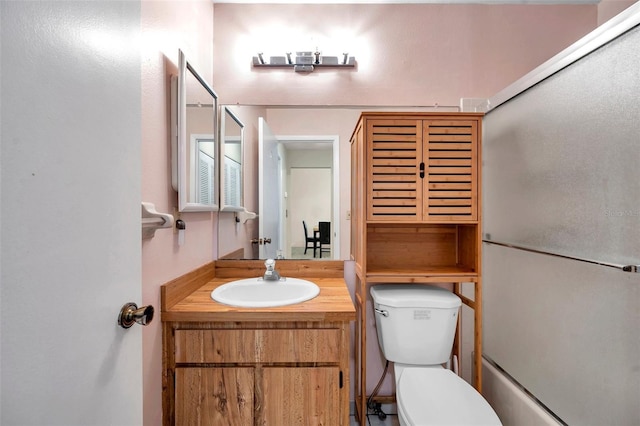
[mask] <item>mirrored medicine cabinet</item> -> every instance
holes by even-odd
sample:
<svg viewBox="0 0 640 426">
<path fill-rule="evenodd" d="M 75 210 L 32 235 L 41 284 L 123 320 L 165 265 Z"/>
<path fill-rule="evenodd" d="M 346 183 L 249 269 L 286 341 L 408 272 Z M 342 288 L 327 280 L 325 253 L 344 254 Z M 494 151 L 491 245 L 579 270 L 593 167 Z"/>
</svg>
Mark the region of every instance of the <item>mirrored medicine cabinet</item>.
<svg viewBox="0 0 640 426">
<path fill-rule="evenodd" d="M 244 211 L 243 188 L 244 176 L 243 172 L 244 160 L 243 162 L 244 150 L 244 124 L 228 107 L 224 106 L 221 108 L 220 127 L 220 158 L 222 161 L 220 165 L 221 169 L 220 181 L 221 193 L 221 211 Z"/>
<path fill-rule="evenodd" d="M 172 185 L 178 193 L 178 208 L 180 212 L 218 211 L 218 150 L 217 131 L 218 97 L 213 89 L 195 69 L 181 50 L 179 50 L 178 75 L 172 78 L 172 150 Z"/>
</svg>

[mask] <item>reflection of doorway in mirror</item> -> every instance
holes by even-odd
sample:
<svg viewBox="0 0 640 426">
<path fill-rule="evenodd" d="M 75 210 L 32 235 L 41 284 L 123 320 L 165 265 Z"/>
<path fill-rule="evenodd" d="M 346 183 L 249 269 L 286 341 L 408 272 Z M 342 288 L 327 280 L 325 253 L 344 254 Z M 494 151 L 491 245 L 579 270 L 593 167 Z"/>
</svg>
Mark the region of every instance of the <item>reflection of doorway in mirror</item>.
<svg viewBox="0 0 640 426">
<path fill-rule="evenodd" d="M 283 255 L 287 258 L 313 258 L 313 254 L 309 251 L 305 256 L 304 249 L 291 252 L 293 235 L 304 235 L 301 216 L 292 221 L 291 215 L 296 213 L 297 208 L 291 208 L 291 204 L 295 202 L 291 192 L 291 169 L 330 169 L 331 177 L 322 181 L 331 185 L 331 190 L 327 195 L 323 195 L 325 205 L 332 209 L 326 219 L 331 223 L 331 240 L 330 252 L 325 252 L 322 257 L 323 260 L 338 259 L 340 254 L 339 200 L 340 193 L 339 184 L 339 157 L 333 154 L 339 152 L 339 137 L 328 135 L 316 135 L 296 136 L 277 136 L 279 144 L 282 148 L 282 171 L 283 175 L 282 189 L 282 202 L 279 220 L 280 238 Z M 308 222 L 310 235 L 318 224 Z M 315 196 L 320 200 L 320 196 Z"/>
<path fill-rule="evenodd" d="M 286 204 L 291 203 L 292 197 L 290 192 L 291 168 L 325 168 L 331 171 L 330 181 L 332 190 L 325 203 L 331 207 L 330 219 L 332 239 L 331 252 L 323 254 L 322 260 L 339 259 L 340 251 L 339 200 L 339 157 L 333 154 L 339 152 L 339 137 L 335 135 L 274 135 L 262 117 L 259 122 L 258 162 L 259 172 L 258 186 L 259 216 L 258 222 L 260 238 L 271 238 L 271 244 L 260 245 L 259 258 L 266 259 L 270 250 L 273 257 L 280 256 L 288 259 L 299 258 L 290 252 L 291 233 L 303 233 L 301 223 L 293 223 L 291 219 L 291 208 Z M 311 229 L 318 225 L 309 225 Z"/>
<path fill-rule="evenodd" d="M 297 249 L 304 251 L 305 239 L 302 221 L 306 222 L 310 234 L 312 234 L 320 221 L 332 222 L 332 172 L 331 168 L 290 168 L 288 204 L 289 218 L 289 237 L 287 247 L 287 255 L 291 258 L 291 252 Z M 309 257 L 312 257 L 312 253 L 308 251 Z"/>
</svg>

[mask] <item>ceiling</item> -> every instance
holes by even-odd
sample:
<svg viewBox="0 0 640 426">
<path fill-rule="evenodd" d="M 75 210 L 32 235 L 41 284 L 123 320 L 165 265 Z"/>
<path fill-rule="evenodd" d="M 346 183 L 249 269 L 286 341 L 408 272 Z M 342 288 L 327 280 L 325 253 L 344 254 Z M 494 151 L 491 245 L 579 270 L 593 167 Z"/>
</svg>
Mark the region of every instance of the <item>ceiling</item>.
<svg viewBox="0 0 640 426">
<path fill-rule="evenodd" d="M 260 4 L 597 4 L 601 0 L 213 0 L 214 3 Z"/>
</svg>

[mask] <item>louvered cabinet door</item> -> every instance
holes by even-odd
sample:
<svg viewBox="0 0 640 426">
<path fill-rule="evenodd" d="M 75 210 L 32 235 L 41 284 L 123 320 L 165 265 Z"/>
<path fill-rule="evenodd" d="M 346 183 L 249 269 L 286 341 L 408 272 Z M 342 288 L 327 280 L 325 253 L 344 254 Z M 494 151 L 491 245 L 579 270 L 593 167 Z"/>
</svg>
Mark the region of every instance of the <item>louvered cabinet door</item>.
<svg viewBox="0 0 640 426">
<path fill-rule="evenodd" d="M 367 221 L 412 221 L 421 220 L 422 212 L 422 205 L 421 201 L 423 188 L 419 173 L 419 166 L 423 148 L 422 133 L 422 121 L 402 119 L 388 120 L 367 120 L 366 132 L 367 150 Z"/>
<path fill-rule="evenodd" d="M 478 131 L 477 121 L 471 120 L 424 120 L 423 125 L 425 174 L 424 187 L 423 217 L 425 221 L 473 221 L 477 220 L 478 181 L 477 177 L 478 159 L 477 151 Z"/>
</svg>

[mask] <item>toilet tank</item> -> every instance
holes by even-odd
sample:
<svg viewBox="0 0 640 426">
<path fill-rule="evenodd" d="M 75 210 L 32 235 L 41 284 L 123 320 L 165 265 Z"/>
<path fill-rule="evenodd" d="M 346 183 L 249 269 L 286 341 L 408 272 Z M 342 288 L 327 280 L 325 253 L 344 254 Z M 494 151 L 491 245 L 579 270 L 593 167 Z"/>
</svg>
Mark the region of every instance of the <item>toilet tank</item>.
<svg viewBox="0 0 640 426">
<path fill-rule="evenodd" d="M 435 286 L 416 284 L 385 284 L 371 287 L 370 291 L 373 299 L 379 345 L 387 360 L 399 363 L 421 365 L 435 365 L 447 362 L 450 358 L 461 301 L 459 297 L 447 290 Z"/>
</svg>

